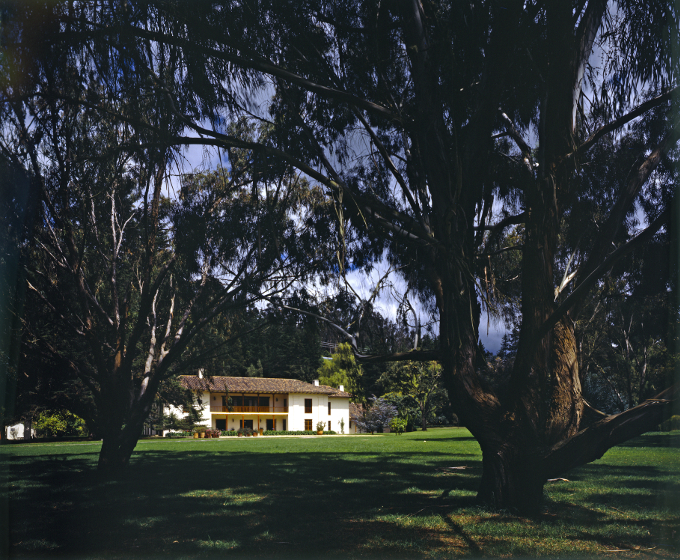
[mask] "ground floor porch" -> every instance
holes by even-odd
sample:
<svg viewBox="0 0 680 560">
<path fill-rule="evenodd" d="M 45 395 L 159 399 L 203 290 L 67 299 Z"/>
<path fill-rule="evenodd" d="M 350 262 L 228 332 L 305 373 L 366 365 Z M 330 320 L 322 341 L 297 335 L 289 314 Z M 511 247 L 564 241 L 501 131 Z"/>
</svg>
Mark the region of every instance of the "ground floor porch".
<svg viewBox="0 0 680 560">
<path fill-rule="evenodd" d="M 270 431 L 285 431 L 289 429 L 288 422 L 288 414 L 235 414 L 211 414 L 211 428 L 222 431 L 231 430 L 237 430 L 244 427 L 259 431 L 260 429 Z"/>
</svg>

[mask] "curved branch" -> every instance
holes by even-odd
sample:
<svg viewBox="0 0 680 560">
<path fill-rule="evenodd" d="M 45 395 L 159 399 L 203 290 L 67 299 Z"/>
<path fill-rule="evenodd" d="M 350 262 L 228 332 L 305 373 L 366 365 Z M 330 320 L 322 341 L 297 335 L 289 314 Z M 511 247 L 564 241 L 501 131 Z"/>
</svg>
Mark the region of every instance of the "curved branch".
<svg viewBox="0 0 680 560">
<path fill-rule="evenodd" d="M 621 413 L 609 416 L 592 424 L 572 437 L 552 447 L 545 456 L 545 470 L 543 474 L 546 478 L 556 477 L 572 468 L 582 465 L 600 458 L 607 450 L 636 436 L 654 429 L 663 421 L 666 414 L 671 411 L 673 403 L 680 397 L 680 384 L 676 384 L 661 393 L 637 406 Z"/>
<path fill-rule="evenodd" d="M 248 57 L 238 55 L 213 48 L 200 45 L 195 42 L 133 26 L 128 26 L 123 29 L 111 27 L 95 32 L 81 33 L 86 36 L 105 35 L 114 35 L 121 32 L 132 33 L 139 37 L 166 44 L 173 45 L 185 49 L 197 51 L 205 56 L 229 62 L 233 64 L 279 78 L 322 96 L 351 104 L 401 124 L 405 124 L 402 118 L 381 105 L 356 96 L 348 92 L 316 83 L 276 65 L 245 49 L 243 45 L 238 46 L 239 52 L 248 53 Z"/>
<path fill-rule="evenodd" d="M 586 141 L 565 157 L 563 161 L 568 161 L 587 151 L 603 136 L 617 129 L 653 108 L 671 99 L 680 89 L 680 85 L 658 96 L 643 103 L 627 114 L 601 127 L 590 136 Z"/>
<path fill-rule="evenodd" d="M 670 215 L 670 210 L 666 209 L 649 226 L 635 237 L 619 247 L 604 259 L 599 266 L 595 268 L 562 303 L 541 326 L 539 333 L 539 339 L 543 338 L 570 309 L 580 303 L 597 280 L 618 260 L 634 249 L 648 242 L 656 233 L 661 227 Z"/>
</svg>

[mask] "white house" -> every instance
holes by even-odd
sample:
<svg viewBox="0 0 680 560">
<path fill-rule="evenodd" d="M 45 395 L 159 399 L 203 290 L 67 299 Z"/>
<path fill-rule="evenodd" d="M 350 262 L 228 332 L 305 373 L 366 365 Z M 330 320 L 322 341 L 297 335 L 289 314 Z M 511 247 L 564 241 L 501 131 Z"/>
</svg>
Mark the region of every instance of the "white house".
<svg viewBox="0 0 680 560">
<path fill-rule="evenodd" d="M 242 427 L 279 431 L 317 430 L 317 422 L 323 422 L 325 430 L 340 432 L 343 422 L 345 433 L 349 433 L 350 419 L 350 396 L 342 386 L 338 389 L 322 385 L 316 380 L 312 384 L 293 379 L 273 378 L 229 377 L 217 376 L 209 377 L 199 376 L 181 376 L 181 384 L 195 393 L 198 404 L 202 405 L 201 424 L 212 429 L 223 430 L 236 430 Z M 166 408 L 165 413 L 181 416 L 184 411 L 172 406 Z"/>
<path fill-rule="evenodd" d="M 22 440 L 24 439 L 26 427 L 24 423 L 19 423 L 5 428 L 5 436 L 7 440 Z M 35 438 L 35 430 L 31 428 L 31 435 Z"/>
</svg>

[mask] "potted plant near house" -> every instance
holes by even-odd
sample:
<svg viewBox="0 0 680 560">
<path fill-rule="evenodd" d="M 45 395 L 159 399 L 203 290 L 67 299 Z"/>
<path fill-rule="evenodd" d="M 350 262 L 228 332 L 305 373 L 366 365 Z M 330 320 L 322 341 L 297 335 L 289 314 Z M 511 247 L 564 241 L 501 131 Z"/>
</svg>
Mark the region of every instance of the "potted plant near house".
<svg viewBox="0 0 680 560">
<path fill-rule="evenodd" d="M 316 426 L 317 431 L 317 435 L 323 435 L 324 430 L 325 426 L 325 423 L 321 421 L 319 421 Z"/>
</svg>

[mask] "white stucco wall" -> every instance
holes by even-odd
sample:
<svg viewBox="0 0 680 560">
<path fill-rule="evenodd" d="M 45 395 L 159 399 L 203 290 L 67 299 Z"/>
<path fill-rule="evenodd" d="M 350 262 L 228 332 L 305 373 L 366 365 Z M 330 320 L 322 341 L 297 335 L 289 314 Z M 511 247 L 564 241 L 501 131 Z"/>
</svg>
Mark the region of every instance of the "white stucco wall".
<svg viewBox="0 0 680 560">
<path fill-rule="evenodd" d="M 331 415 L 330 419 L 332 424 L 332 430 L 339 434 L 341 433 L 340 420 L 344 419 L 344 433 L 349 434 L 349 398 L 330 398 L 327 400 L 331 402 Z"/>
<path fill-rule="evenodd" d="M 328 422 L 331 421 L 331 430 L 340 433 L 340 420 L 344 418 L 345 426 L 345 433 L 348 433 L 349 427 L 349 398 L 329 398 L 328 395 L 319 394 L 291 393 L 289 397 L 289 425 L 288 430 L 305 430 L 304 419 L 312 419 L 312 430 L 316 430 L 317 423 L 320 421 L 324 423 L 324 430 L 328 430 Z M 305 413 L 305 399 L 312 399 L 312 414 Z M 330 400 L 331 406 L 331 415 L 328 414 L 328 404 Z"/>
<path fill-rule="evenodd" d="M 349 433 L 349 398 L 331 398 L 323 394 L 291 393 L 287 395 L 279 394 L 271 395 L 272 403 L 276 406 L 283 406 L 283 399 L 287 399 L 288 409 L 288 415 L 280 414 L 273 415 L 265 413 L 260 414 L 260 427 L 266 430 L 266 419 L 276 417 L 276 430 L 283 430 L 283 419 L 287 420 L 285 429 L 291 431 L 301 431 L 305 429 L 304 424 L 305 419 L 312 419 L 312 430 L 316 430 L 316 426 L 319 421 L 324 422 L 324 431 L 328 430 L 328 422 L 331 422 L 331 430 L 341 433 L 340 420 L 344 419 L 345 433 Z M 239 428 L 241 419 L 253 420 L 253 427 L 257 428 L 258 414 L 237 414 L 211 413 L 210 405 L 221 405 L 221 396 L 218 395 L 214 403 L 209 392 L 205 391 L 198 395 L 203 406 L 199 423 L 211 428 L 216 428 L 216 419 L 227 419 L 226 425 L 228 430 Z M 178 407 L 170 406 L 165 409 L 166 414 L 174 413 L 178 418 L 184 417 L 184 411 Z M 305 399 L 312 399 L 312 414 L 305 413 Z M 330 400 L 331 406 L 331 415 L 328 414 L 328 404 Z"/>
<path fill-rule="evenodd" d="M 205 391 L 195 396 L 195 404 L 198 404 L 199 396 L 203 409 L 200 414 L 198 423 L 207 427 L 211 427 L 210 398 L 209 392 Z M 164 406 L 164 413 L 167 415 L 174 414 L 179 419 L 184 417 L 185 413 L 182 407 L 177 407 L 173 405 Z M 164 435 L 171 430 L 164 430 L 162 435 Z"/>
<path fill-rule="evenodd" d="M 7 426 L 5 435 L 6 439 L 11 440 L 17 440 L 24 439 L 25 427 L 23 423 L 22 423 L 11 426 Z M 33 438 L 35 436 L 35 430 L 31 430 Z"/>
</svg>

